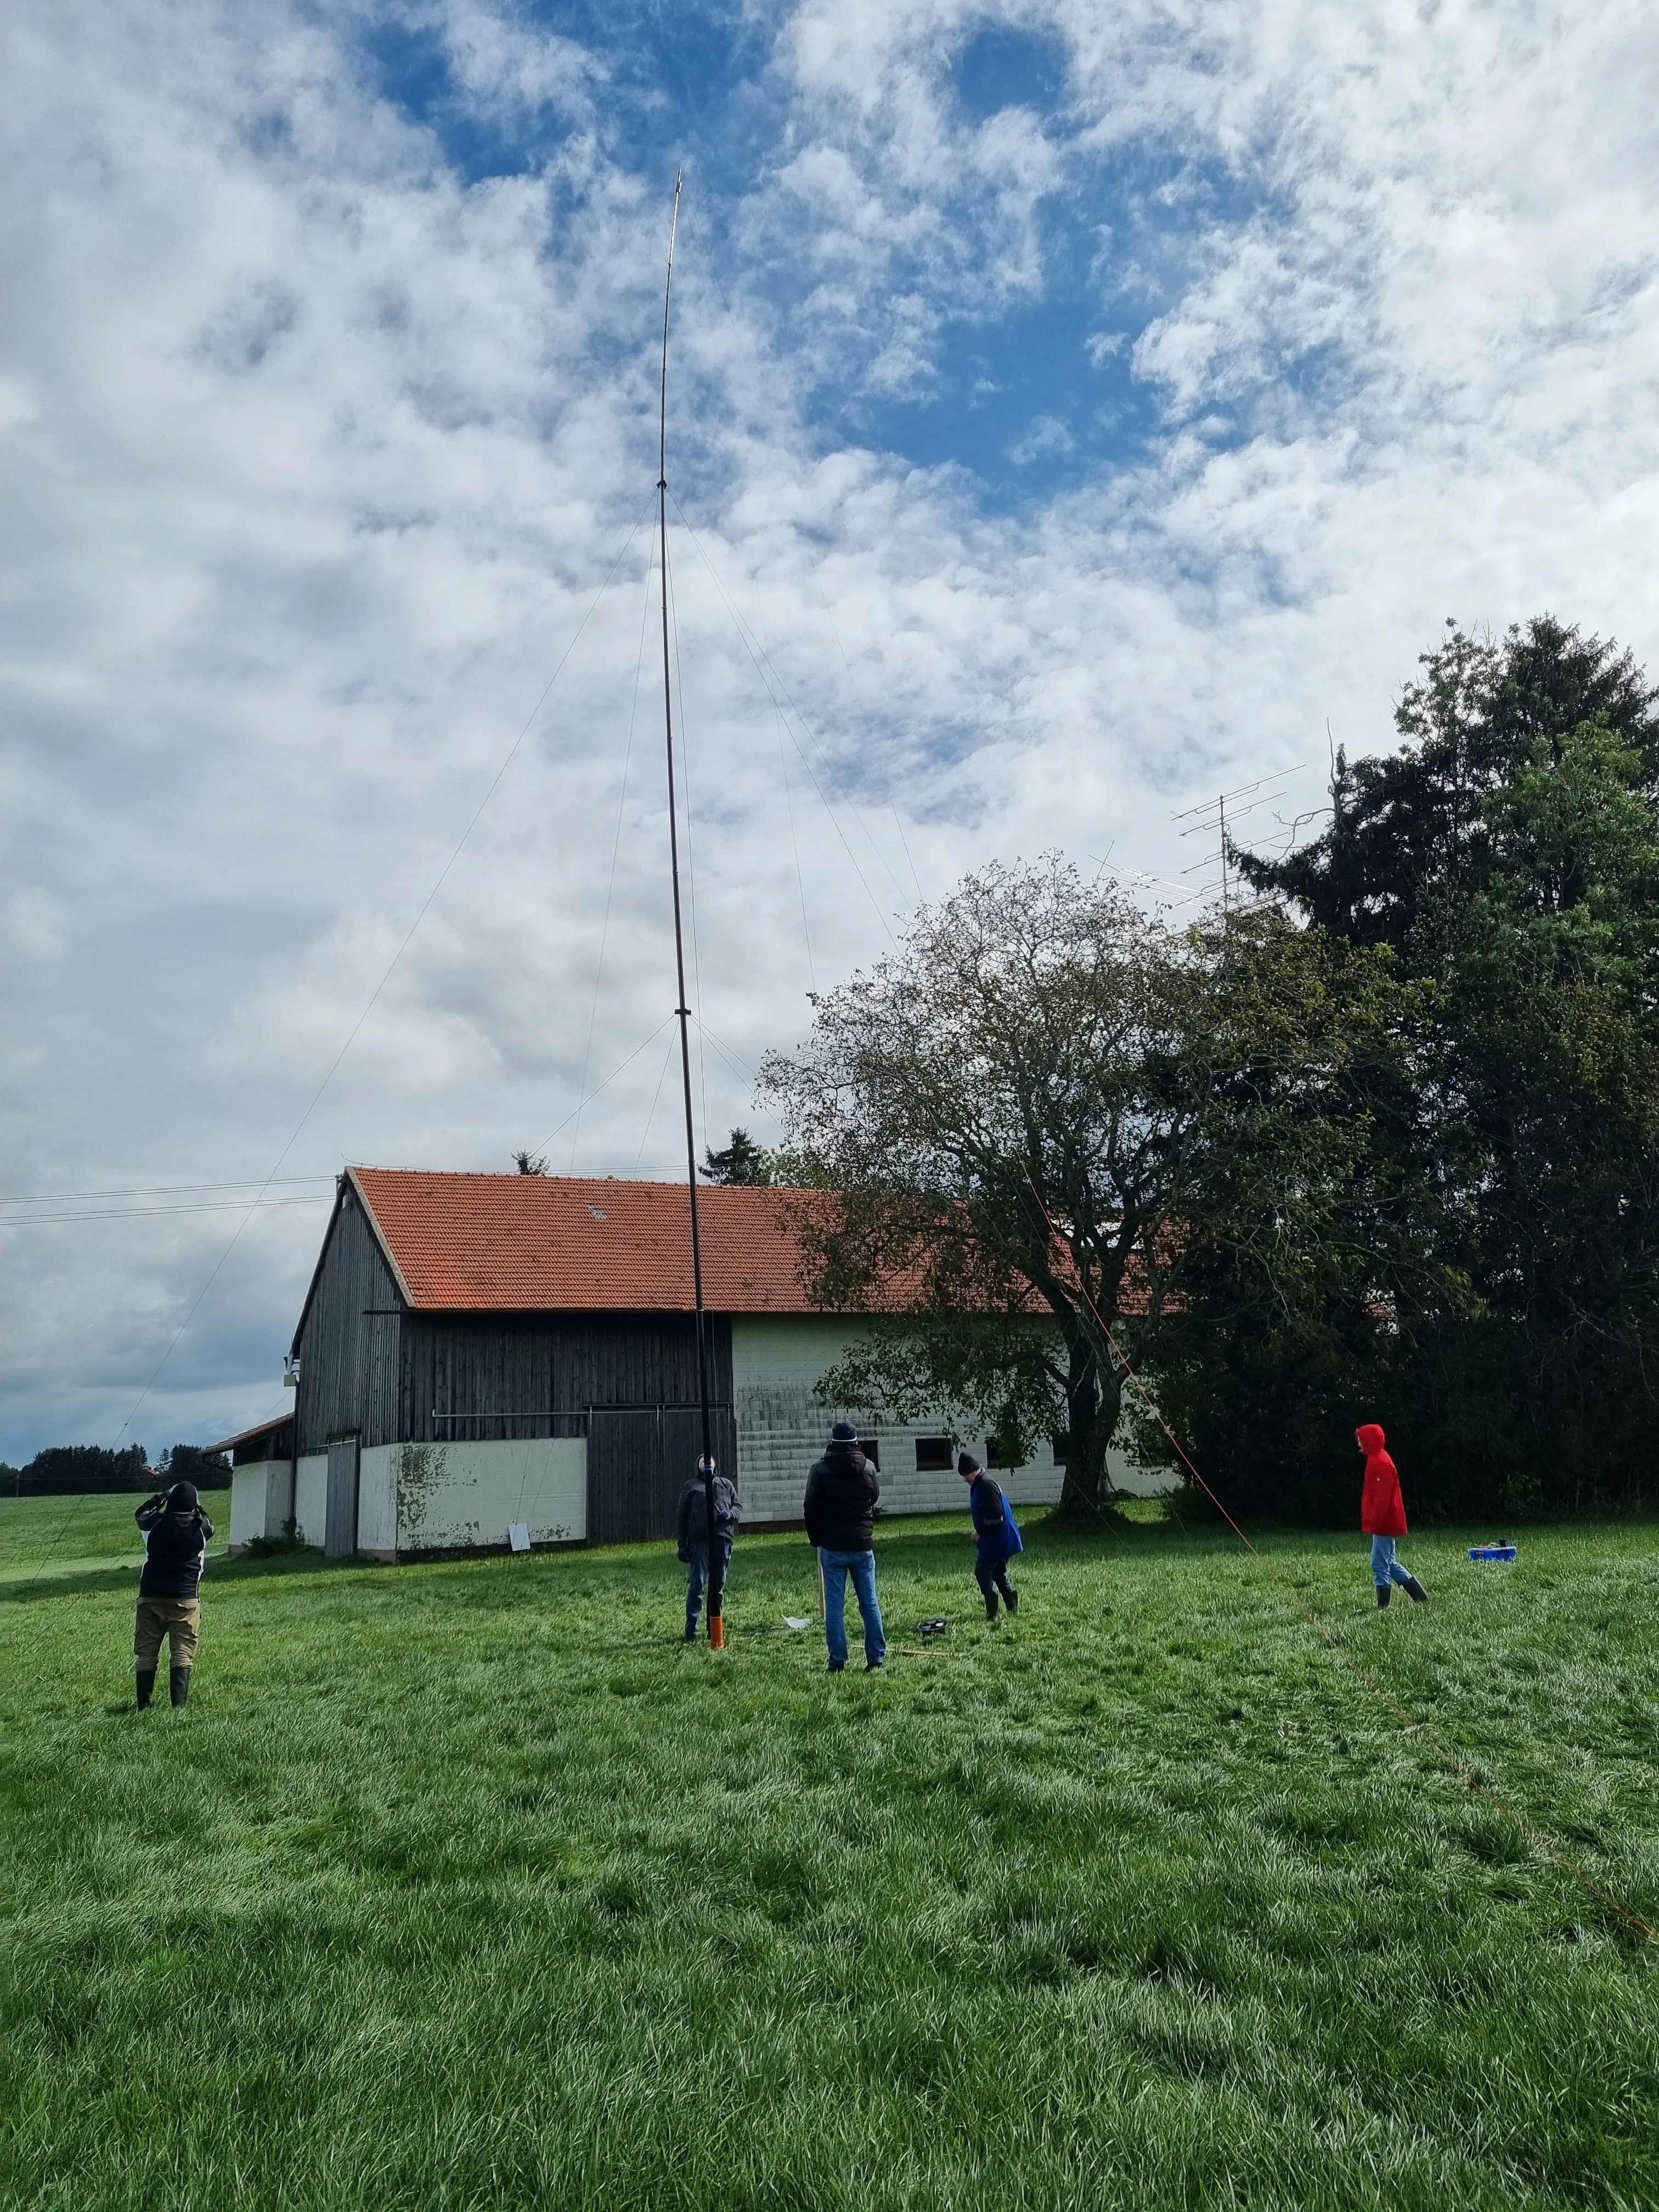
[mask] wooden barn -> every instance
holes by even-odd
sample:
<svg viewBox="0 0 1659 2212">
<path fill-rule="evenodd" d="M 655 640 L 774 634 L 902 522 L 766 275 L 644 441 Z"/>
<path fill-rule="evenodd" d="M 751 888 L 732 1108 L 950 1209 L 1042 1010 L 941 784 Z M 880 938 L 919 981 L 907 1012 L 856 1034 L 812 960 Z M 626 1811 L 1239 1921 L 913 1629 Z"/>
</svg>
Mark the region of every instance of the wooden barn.
<svg viewBox="0 0 1659 2212">
<path fill-rule="evenodd" d="M 298 1378 L 292 1422 L 247 1432 L 233 1476 L 232 1545 L 295 1525 L 302 1540 L 337 1556 L 360 1551 L 377 1559 L 505 1544 L 516 1524 L 536 1543 L 642 1540 L 672 1535 L 679 1488 L 697 1459 L 699 1422 L 687 1193 L 679 1184 L 356 1168 L 344 1172 L 291 1348 Z M 884 1507 L 899 1514 L 960 1507 L 954 1440 L 928 1425 L 892 1424 L 877 1409 L 826 1407 L 813 1388 L 867 1319 L 823 1312 L 805 1295 L 786 1191 L 711 1186 L 699 1194 L 717 1453 L 744 1497 L 746 1527 L 798 1522 L 807 1469 L 839 1414 L 854 1418 L 882 1471 Z M 1057 1498 L 1064 1468 L 1047 1446 L 1035 1463 L 1000 1476 L 1017 1502 Z"/>
</svg>

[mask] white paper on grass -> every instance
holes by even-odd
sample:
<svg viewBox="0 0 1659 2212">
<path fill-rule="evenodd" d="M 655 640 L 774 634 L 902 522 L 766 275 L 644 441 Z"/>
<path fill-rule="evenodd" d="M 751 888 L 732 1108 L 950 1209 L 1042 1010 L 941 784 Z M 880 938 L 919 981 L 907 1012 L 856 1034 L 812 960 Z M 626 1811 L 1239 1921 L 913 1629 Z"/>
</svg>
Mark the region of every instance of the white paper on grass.
<svg viewBox="0 0 1659 2212">
<path fill-rule="evenodd" d="M 532 1549 L 527 1523 L 516 1522 L 509 1525 L 508 1534 L 510 1547 L 514 1553 L 528 1552 Z"/>
<path fill-rule="evenodd" d="M 813 1624 L 810 1617 L 801 1617 L 784 1616 L 784 1625 L 790 1630 L 799 1632 L 808 1630 Z"/>
</svg>

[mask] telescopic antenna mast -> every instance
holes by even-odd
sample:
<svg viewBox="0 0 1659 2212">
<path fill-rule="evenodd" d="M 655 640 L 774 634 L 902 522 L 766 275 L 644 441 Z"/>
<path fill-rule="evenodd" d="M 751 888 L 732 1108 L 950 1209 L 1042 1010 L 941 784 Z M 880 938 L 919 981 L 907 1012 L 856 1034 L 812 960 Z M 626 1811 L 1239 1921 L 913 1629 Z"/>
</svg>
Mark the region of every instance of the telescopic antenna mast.
<svg viewBox="0 0 1659 2212">
<path fill-rule="evenodd" d="M 678 990 L 677 1012 L 680 1033 L 702 1467 L 708 1560 L 707 1591 L 708 1634 L 712 1645 L 723 1646 L 723 1591 L 719 1576 L 720 1555 L 716 1537 L 714 1460 L 689 1039 L 689 1024 L 678 859 L 667 587 L 665 432 L 667 362 L 673 261 L 684 172 L 677 173 L 665 295 L 659 415 L 659 562 L 661 579 L 665 720 L 672 896 Z"/>
</svg>

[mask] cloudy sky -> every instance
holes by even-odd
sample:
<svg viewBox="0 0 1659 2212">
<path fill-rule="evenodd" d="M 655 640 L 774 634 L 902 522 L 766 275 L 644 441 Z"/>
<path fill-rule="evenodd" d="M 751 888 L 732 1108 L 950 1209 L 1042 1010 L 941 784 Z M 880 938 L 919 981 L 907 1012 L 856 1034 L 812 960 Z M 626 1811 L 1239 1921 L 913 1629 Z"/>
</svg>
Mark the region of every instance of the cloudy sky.
<svg viewBox="0 0 1659 2212">
<path fill-rule="evenodd" d="M 1645 3 L 1076 0 L 988 9 L 928 0 L 672 7 L 16 0 L 5 15 L 4 1212 L 3 1456 L 48 1442 L 205 1439 L 282 1408 L 281 1361 L 343 1162 L 503 1170 L 521 1145 L 588 1173 L 677 1171 L 653 496 L 663 269 L 676 168 L 684 168 L 670 405 L 671 571 L 690 793 L 701 1120 L 772 1133 L 747 1103 L 753 1063 L 805 1030 L 809 993 L 878 956 L 911 908 L 986 860 L 1060 849 L 1174 899 L 1207 880 L 1179 816 L 1217 793 L 1275 777 L 1264 837 L 1320 801 L 1329 743 L 1386 746 L 1392 701 L 1448 616 L 1495 629 L 1547 608 L 1659 658 L 1659 20 Z"/>
</svg>

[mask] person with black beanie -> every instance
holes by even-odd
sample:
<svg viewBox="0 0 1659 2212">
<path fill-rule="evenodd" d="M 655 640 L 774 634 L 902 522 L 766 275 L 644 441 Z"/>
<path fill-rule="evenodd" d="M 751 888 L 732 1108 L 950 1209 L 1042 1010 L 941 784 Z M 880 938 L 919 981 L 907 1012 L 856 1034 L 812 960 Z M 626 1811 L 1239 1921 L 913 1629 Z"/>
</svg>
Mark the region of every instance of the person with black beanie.
<svg viewBox="0 0 1659 2212">
<path fill-rule="evenodd" d="M 970 1511 L 976 1543 L 975 1577 L 981 1588 L 988 1622 L 998 1620 L 998 1590 L 1011 1615 L 1018 1611 L 1019 1595 L 1007 1577 L 1008 1559 L 1024 1547 L 1007 1496 L 972 1454 L 964 1451 L 957 1456 L 957 1473 L 969 1485 Z"/>
<path fill-rule="evenodd" d="M 804 1517 L 809 1540 L 818 1548 L 824 1595 L 825 1628 L 830 1673 L 844 1671 L 848 1658 L 844 1606 L 847 1579 L 851 1576 L 864 1627 L 866 1673 L 882 1670 L 888 1649 L 876 1590 L 876 1562 L 872 1546 L 873 1516 L 881 1486 L 874 1466 L 859 1449 L 856 1430 L 849 1421 L 836 1421 L 824 1453 L 810 1471 L 804 1502 Z"/>
<path fill-rule="evenodd" d="M 146 1558 L 140 1580 L 135 1637 L 137 1707 L 142 1710 L 150 1705 L 161 1644 L 170 1643 L 170 1700 L 175 1709 L 186 1704 L 191 1671 L 198 1646 L 200 1626 L 199 1589 L 207 1544 L 214 1534 L 213 1523 L 201 1508 L 196 1486 L 184 1480 L 148 1498 L 134 1514 L 146 1542 Z"/>
</svg>

